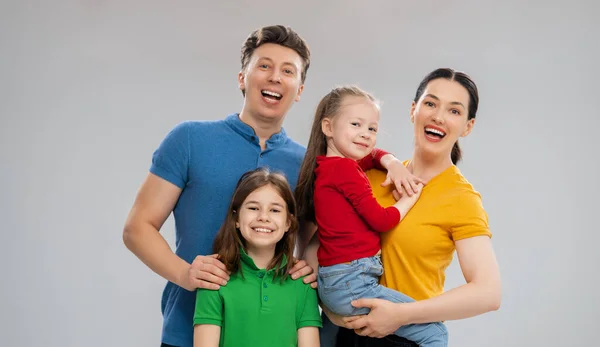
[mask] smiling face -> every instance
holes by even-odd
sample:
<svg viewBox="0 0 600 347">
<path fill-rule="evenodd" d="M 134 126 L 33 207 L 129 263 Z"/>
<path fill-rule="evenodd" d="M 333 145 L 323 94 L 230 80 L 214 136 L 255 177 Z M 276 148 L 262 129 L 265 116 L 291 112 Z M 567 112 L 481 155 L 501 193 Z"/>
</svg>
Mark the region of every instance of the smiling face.
<svg viewBox="0 0 600 347">
<path fill-rule="evenodd" d="M 243 112 L 251 117 L 258 118 L 263 120 L 281 122 L 294 101 L 299 101 L 303 88 L 301 77 L 303 66 L 303 61 L 299 54 L 292 49 L 274 43 L 266 43 L 257 48 L 253 53 L 247 67 L 239 73 L 238 78 L 239 88 L 244 91 L 245 97 Z"/>
<path fill-rule="evenodd" d="M 323 133 L 327 138 L 327 156 L 338 156 L 358 160 L 363 158 L 371 152 L 376 144 L 376 140 L 380 115 L 378 106 L 374 102 L 363 96 L 345 96 L 336 115 L 323 119 L 321 124 Z"/>
<path fill-rule="evenodd" d="M 264 251 L 272 252 L 276 245 L 290 228 L 291 223 L 288 214 L 288 207 L 285 201 L 273 185 L 269 184 L 252 191 L 240 206 L 236 223 L 236 227 L 245 241 L 247 252 L 257 254 Z"/>
<path fill-rule="evenodd" d="M 415 138 L 415 146 L 417 150 L 426 155 L 449 160 L 453 146 L 460 137 L 466 136 L 470 133 L 475 122 L 474 118 L 469 119 L 469 105 L 470 99 L 468 91 L 458 82 L 443 78 L 433 79 L 428 83 L 420 98 L 412 104 L 410 116 L 414 124 Z"/>
</svg>

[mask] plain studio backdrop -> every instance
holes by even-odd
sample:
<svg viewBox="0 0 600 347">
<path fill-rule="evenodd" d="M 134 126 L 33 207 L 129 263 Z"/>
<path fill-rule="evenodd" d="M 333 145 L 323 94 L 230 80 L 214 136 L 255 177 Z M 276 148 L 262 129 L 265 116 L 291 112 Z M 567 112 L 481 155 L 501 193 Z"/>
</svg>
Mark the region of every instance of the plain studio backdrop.
<svg viewBox="0 0 600 347">
<path fill-rule="evenodd" d="M 283 124 L 290 136 L 306 146 L 313 113 L 320 98 L 334 85 L 356 83 L 383 100 L 379 145 L 404 159 L 411 155 L 412 131 L 408 111 L 418 83 L 425 74 L 438 67 L 451 67 L 468 72 L 479 85 L 481 101 L 476 125 L 471 136 L 461 142 L 465 159 L 458 167 L 482 194 L 504 283 L 501 310 L 471 319 L 448 322 L 451 346 L 596 346 L 596 320 L 600 312 L 596 284 L 600 262 L 595 214 L 598 208 L 598 89 L 599 33 L 597 2 L 445 1 L 304 1 L 300 2 L 216 1 L 2 1 L 0 8 L 0 175 L 1 231 L 0 346 L 159 346 L 161 326 L 160 299 L 165 281 L 146 267 L 122 245 L 122 227 L 136 193 L 149 168 L 152 153 L 169 130 L 181 121 L 219 119 L 241 110 L 242 96 L 236 85 L 241 43 L 255 27 L 280 23 L 291 26 L 307 40 L 312 51 L 312 61 L 301 102 L 294 105 Z M 448 270 L 447 289 L 464 282 L 456 260 Z M 172 245 L 174 241 L 173 221 L 170 217 L 161 231 Z"/>
</svg>

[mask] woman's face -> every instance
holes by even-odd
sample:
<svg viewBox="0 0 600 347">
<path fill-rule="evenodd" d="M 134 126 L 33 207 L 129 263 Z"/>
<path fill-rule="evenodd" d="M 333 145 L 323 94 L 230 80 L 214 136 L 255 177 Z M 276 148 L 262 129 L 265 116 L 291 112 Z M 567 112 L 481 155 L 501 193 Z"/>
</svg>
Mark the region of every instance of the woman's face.
<svg viewBox="0 0 600 347">
<path fill-rule="evenodd" d="M 412 104 L 410 116 L 415 128 L 415 145 L 417 149 L 430 156 L 449 158 L 453 146 L 459 137 L 468 136 L 474 124 L 475 118 L 468 120 L 469 95 L 467 90 L 457 82 L 448 80 L 443 77 L 429 82 L 419 100 Z"/>
</svg>

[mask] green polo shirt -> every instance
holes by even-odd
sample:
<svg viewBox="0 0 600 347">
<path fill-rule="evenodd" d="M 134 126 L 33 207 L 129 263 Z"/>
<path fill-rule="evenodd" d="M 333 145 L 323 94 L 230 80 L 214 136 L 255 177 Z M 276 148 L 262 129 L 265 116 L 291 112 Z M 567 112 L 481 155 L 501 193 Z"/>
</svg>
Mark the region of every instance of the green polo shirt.
<svg viewBox="0 0 600 347">
<path fill-rule="evenodd" d="M 202 289 L 197 291 L 194 325 L 205 324 L 221 326 L 220 347 L 237 347 L 241 346 L 258 347 L 294 347 L 298 346 L 297 337 L 297 330 L 303 327 L 322 327 L 317 298 L 317 291 L 300 280 L 293 280 L 288 276 L 282 283 L 280 277 L 274 280 L 274 269 L 266 270 L 257 268 L 252 259 L 242 251 L 241 264 L 244 278 L 239 272 L 231 275 L 227 285 L 222 287 L 217 291 Z M 286 265 L 285 259 L 282 266 Z"/>
</svg>

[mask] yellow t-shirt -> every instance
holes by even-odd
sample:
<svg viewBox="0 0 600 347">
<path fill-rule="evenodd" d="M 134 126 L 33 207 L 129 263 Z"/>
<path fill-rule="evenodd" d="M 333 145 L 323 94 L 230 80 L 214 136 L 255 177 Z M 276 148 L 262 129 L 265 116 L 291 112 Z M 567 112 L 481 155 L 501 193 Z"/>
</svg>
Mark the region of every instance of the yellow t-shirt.
<svg viewBox="0 0 600 347">
<path fill-rule="evenodd" d="M 382 252 L 382 260 L 384 271 L 380 284 L 403 293 L 417 300 L 422 300 L 442 294 L 444 289 L 445 271 L 450 264 L 455 250 L 454 241 L 481 235 L 491 236 L 488 225 L 488 217 L 483 207 L 480 195 L 464 177 L 457 167 L 453 165 L 427 183 L 418 201 L 413 207 L 392 230 L 381 234 Z M 382 206 L 389 206 L 395 203 L 392 193 L 392 187 L 380 187 L 386 176 L 384 172 L 377 170 L 369 170 L 367 174 L 375 196 Z"/>
</svg>

